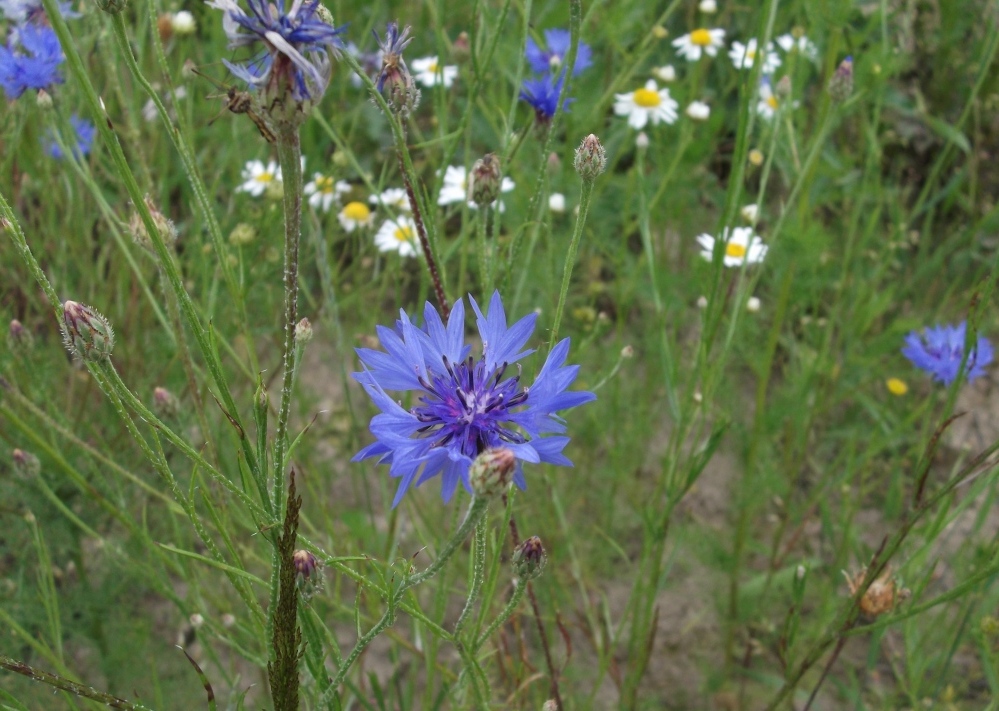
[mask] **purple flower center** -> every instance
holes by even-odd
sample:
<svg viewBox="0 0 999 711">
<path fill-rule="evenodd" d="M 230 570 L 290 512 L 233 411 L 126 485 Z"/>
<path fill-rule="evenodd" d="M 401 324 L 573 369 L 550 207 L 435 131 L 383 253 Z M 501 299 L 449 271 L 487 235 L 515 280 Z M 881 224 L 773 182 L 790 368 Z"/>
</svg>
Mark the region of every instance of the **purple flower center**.
<svg viewBox="0 0 999 711">
<path fill-rule="evenodd" d="M 426 425 L 418 430 L 419 437 L 434 439 L 432 447 L 458 446 L 464 455 L 473 458 L 486 449 L 502 442 L 525 443 L 527 439 L 504 425 L 510 418 L 509 409 L 526 403 L 529 395 L 528 387 L 520 388 L 520 375 L 503 380 L 507 367 L 507 363 L 489 372 L 484 361 L 474 362 L 470 356 L 466 361 L 452 364 L 445 355 L 442 360 L 445 372 L 439 373 L 428 369 L 429 381 L 421 376 L 420 383 L 429 394 L 420 398 L 423 405 L 410 410 L 418 420 Z"/>
</svg>

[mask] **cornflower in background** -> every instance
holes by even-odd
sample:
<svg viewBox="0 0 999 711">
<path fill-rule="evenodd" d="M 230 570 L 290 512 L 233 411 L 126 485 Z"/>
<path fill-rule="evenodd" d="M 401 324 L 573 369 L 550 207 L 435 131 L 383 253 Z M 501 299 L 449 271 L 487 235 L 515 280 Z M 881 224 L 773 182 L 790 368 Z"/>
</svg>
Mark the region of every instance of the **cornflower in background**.
<svg viewBox="0 0 999 711">
<path fill-rule="evenodd" d="M 525 79 L 519 98 L 534 108 L 537 124 L 544 125 L 550 123 L 556 112 L 558 104 L 558 100 L 564 81 L 564 73 L 555 81 L 551 73 L 546 73 L 538 79 Z M 563 102 L 563 110 L 567 111 L 569 103 L 575 100 L 567 97 Z"/>
<path fill-rule="evenodd" d="M 233 74 L 254 89 L 262 88 L 269 97 L 265 103 L 269 107 L 289 91 L 296 102 L 319 99 L 325 91 L 331 72 L 331 52 L 336 53 L 341 45 L 337 35 L 343 32 L 322 18 L 322 13 L 328 14 L 318 0 L 295 0 L 287 10 L 283 0 L 273 3 L 263 0 L 247 0 L 251 13 L 246 13 L 235 0 L 210 0 L 207 4 L 223 12 L 223 27 L 229 41 L 228 48 L 234 49 L 262 44 L 264 48 L 244 65 L 222 60 Z"/>
<path fill-rule="evenodd" d="M 964 352 L 967 324 L 964 320 L 956 325 L 948 325 L 926 328 L 922 333 L 913 330 L 905 338 L 905 346 L 901 353 L 918 368 L 931 374 L 935 380 L 945 385 L 952 383 L 958 376 L 959 368 Z M 979 335 L 966 362 L 966 378 L 970 382 L 977 378 L 985 375 L 985 366 L 993 361 L 993 350 L 990 341 Z"/>
<path fill-rule="evenodd" d="M 395 252 L 404 257 L 416 257 L 420 252 L 420 247 L 417 238 L 416 225 L 412 218 L 406 214 L 386 220 L 375 235 L 374 241 L 379 250 L 383 252 Z"/>
<path fill-rule="evenodd" d="M 96 131 L 95 126 L 89 121 L 74 114 L 70 117 L 70 123 L 75 135 L 75 139 L 70 147 L 73 153 L 80 157 L 88 155 L 91 150 Z M 50 130 L 48 140 L 46 144 L 46 152 L 52 157 L 58 159 L 64 158 L 64 154 L 62 149 L 55 140 Z"/>
<path fill-rule="evenodd" d="M 732 42 L 729 57 L 737 69 L 751 69 L 754 65 L 758 55 L 760 54 L 757 39 L 751 38 L 746 44 L 736 41 Z M 768 43 L 763 56 L 763 73 L 772 74 L 781 64 L 781 60 L 774 48 L 773 43 Z"/>
<path fill-rule="evenodd" d="M 446 88 L 450 88 L 458 74 L 458 66 L 443 66 L 439 64 L 438 58 L 434 56 L 412 60 L 412 67 L 416 73 L 415 77 L 418 82 L 427 87 L 432 87 L 439 84 Z"/>
<path fill-rule="evenodd" d="M 373 222 L 374 216 L 370 209 L 363 202 L 353 201 L 346 204 L 338 214 L 338 220 L 345 231 L 349 233 L 354 231 L 359 228 L 369 227 Z"/>
<path fill-rule="evenodd" d="M 643 129 L 650 120 L 654 126 L 661 122 L 672 124 L 677 120 L 678 103 L 672 99 L 667 88 L 659 89 L 655 81 L 651 79 L 646 82 L 644 87 L 625 94 L 616 94 L 614 109 L 615 114 L 628 117 L 628 125 L 637 130 Z"/>
<path fill-rule="evenodd" d="M 369 197 L 369 202 L 374 205 L 381 207 L 389 207 L 401 212 L 411 212 L 411 208 L 406 191 L 402 188 L 389 188 L 377 195 L 373 195 Z"/>
<path fill-rule="evenodd" d="M 735 267 L 740 266 L 744 263 L 753 264 L 762 262 L 766 255 L 768 247 L 763 244 L 759 236 L 755 235 L 752 227 L 736 227 L 730 231 L 727 227 L 722 233 L 721 240 L 725 244 L 723 262 L 725 267 Z M 716 242 L 713 236 L 706 234 L 701 234 L 696 238 L 702 249 L 701 256 L 708 261 L 712 261 Z"/>
<path fill-rule="evenodd" d="M 0 83 L 9 99 L 16 99 L 29 89 L 45 89 L 54 84 L 63 82 L 58 66 L 65 60 L 56 34 L 50 27 L 28 23 L 20 26 L 11 32 L 7 46 L 0 46 Z"/>
<path fill-rule="evenodd" d="M 447 166 L 442 186 L 437 203 L 442 206 L 466 201 L 469 207 L 473 209 L 478 207 L 468 197 L 467 172 L 463 166 Z M 515 182 L 508 177 L 503 177 L 500 186 L 501 192 L 509 192 L 515 188 Z M 505 208 L 504 203 L 500 200 L 492 205 L 502 212 Z"/>
<path fill-rule="evenodd" d="M 334 202 L 338 203 L 341 196 L 350 192 L 352 188 L 350 184 L 344 181 L 336 181 L 330 176 L 326 176 L 320 173 L 314 173 L 312 181 L 304 185 L 303 192 L 308 198 L 309 205 L 328 213 Z"/>
<path fill-rule="evenodd" d="M 47 26 L 48 22 L 41 0 L 0 0 L 0 11 L 6 19 L 15 25 L 21 25 L 25 23 L 34 23 Z M 78 18 L 79 14 L 71 9 L 71 2 L 58 2 L 57 4 L 63 17 L 67 19 Z"/>
<path fill-rule="evenodd" d="M 672 42 L 678 53 L 689 61 L 697 61 L 701 58 L 702 54 L 713 57 L 717 55 L 718 49 L 724 45 L 725 29 L 712 29 L 700 28 L 678 38 Z"/>
<path fill-rule="evenodd" d="M 493 294 L 486 315 L 470 297 L 484 351 L 477 361 L 470 354 L 471 348 L 464 343 L 464 301 L 455 302 L 446 326 L 429 302 L 424 309 L 424 327 L 418 328 L 403 310 L 395 329 L 378 326 L 377 335 L 386 352 L 357 348 L 364 370 L 353 374 L 381 411 L 369 424 L 376 441 L 355 454 L 353 462 L 373 457 L 390 466 L 390 476 L 401 479 L 392 506 L 398 505 L 406 491 L 440 474 L 442 481 L 442 498 L 446 502 L 452 498 L 460 482 L 470 493 L 469 470 L 472 461 L 488 448 L 501 447 L 511 450 L 518 461 L 512 479 L 520 489 L 526 488 L 521 462 L 572 465 L 562 452 L 569 442 L 564 420 L 555 413 L 595 400 L 593 393 L 566 391 L 577 377 L 578 366 L 564 366 L 570 343 L 567 337 L 553 348 L 531 387 L 520 386 L 520 373 L 504 378 L 511 366 L 534 351 L 522 350 L 533 333 L 537 314 L 530 314 L 509 327 L 499 292 Z M 406 411 L 385 390 L 416 392 L 415 407 Z"/>
<path fill-rule="evenodd" d="M 281 182 L 281 170 L 276 161 L 271 161 L 265 165 L 261 160 L 251 160 L 246 163 L 242 173 L 243 184 L 236 188 L 237 191 L 250 193 L 253 197 L 261 197 L 265 192 L 272 183 Z"/>
<path fill-rule="evenodd" d="M 803 34 L 797 36 L 793 33 L 789 33 L 777 37 L 775 41 L 780 48 L 787 53 L 799 52 L 805 57 L 813 62 L 818 60 L 818 50 L 816 46 L 808 37 Z"/>
<path fill-rule="evenodd" d="M 561 29 L 550 29 L 544 31 L 546 47 L 542 48 L 530 36 L 526 41 L 525 55 L 529 65 L 534 72 L 540 74 L 560 72 L 562 63 L 570 48 L 571 36 L 569 30 Z M 571 73 L 576 76 L 592 65 L 592 50 L 586 43 L 579 42 L 574 66 Z"/>
</svg>

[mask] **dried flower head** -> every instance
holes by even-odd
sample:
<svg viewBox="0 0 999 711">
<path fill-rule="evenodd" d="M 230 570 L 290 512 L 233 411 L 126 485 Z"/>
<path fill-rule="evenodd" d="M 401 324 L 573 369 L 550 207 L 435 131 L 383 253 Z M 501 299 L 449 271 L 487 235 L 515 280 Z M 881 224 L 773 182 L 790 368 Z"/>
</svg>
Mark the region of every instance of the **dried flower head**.
<svg viewBox="0 0 999 711">
<path fill-rule="evenodd" d="M 859 600 L 859 606 L 862 614 L 869 620 L 891 612 L 903 601 L 911 595 L 909 589 L 901 588 L 892 576 L 891 566 L 885 568 L 881 575 L 872 582 Z M 842 571 L 847 583 L 851 595 L 856 596 L 867 574 L 867 568 L 863 567 L 852 578 L 846 571 Z"/>
</svg>

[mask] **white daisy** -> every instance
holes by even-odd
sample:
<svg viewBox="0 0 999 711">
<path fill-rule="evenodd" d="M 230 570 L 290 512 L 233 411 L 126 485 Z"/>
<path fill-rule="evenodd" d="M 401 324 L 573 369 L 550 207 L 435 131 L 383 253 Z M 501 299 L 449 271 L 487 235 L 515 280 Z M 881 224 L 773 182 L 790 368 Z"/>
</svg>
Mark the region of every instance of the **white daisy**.
<svg viewBox="0 0 999 711">
<path fill-rule="evenodd" d="M 746 309 L 752 313 L 756 313 L 760 311 L 761 307 L 761 302 L 759 298 L 755 296 L 748 297 L 746 304 Z"/>
<path fill-rule="evenodd" d="M 754 224 L 757 220 L 759 213 L 758 205 L 754 203 L 755 204 L 748 204 L 742 207 L 740 211 L 740 215 L 747 223 Z"/>
<path fill-rule="evenodd" d="M 686 115 L 691 119 L 697 121 L 706 121 L 710 115 L 710 106 L 704 102 L 694 101 L 685 110 Z"/>
<path fill-rule="evenodd" d="M 759 88 L 757 110 L 758 115 L 767 120 L 771 120 L 781 108 L 781 103 L 774 91 L 769 80 L 765 77 Z M 797 107 L 799 102 L 796 101 L 792 103 L 792 107 Z"/>
<path fill-rule="evenodd" d="M 338 219 L 341 225 L 346 232 L 352 232 L 360 227 L 369 227 L 373 222 L 374 216 L 370 209 L 363 202 L 353 201 L 346 204 L 338 214 Z"/>
<path fill-rule="evenodd" d="M 458 74 L 458 66 L 441 66 L 436 56 L 416 59 L 412 60 L 409 64 L 413 71 L 416 80 L 426 87 L 432 87 L 440 84 L 447 88 L 451 87 Z"/>
<path fill-rule="evenodd" d="M 185 35 L 192 34 L 196 28 L 195 18 L 191 12 L 185 10 L 181 10 L 170 15 L 169 17 L 171 28 L 176 35 Z"/>
<path fill-rule="evenodd" d="M 566 199 L 564 195 L 560 193 L 552 193 L 549 197 L 549 208 L 552 212 L 559 213 L 564 213 L 566 209 Z"/>
<path fill-rule="evenodd" d="M 332 177 L 323 175 L 319 173 L 315 173 L 312 180 L 304 186 L 304 194 L 308 196 L 308 202 L 311 207 L 320 209 L 324 212 L 328 212 L 335 201 L 338 203 L 341 196 L 350 192 L 352 188 L 349 183 L 342 181 L 335 181 Z"/>
<path fill-rule="evenodd" d="M 673 41 L 673 46 L 677 48 L 677 53 L 690 61 L 696 61 L 700 59 L 703 53 L 712 57 L 717 56 L 717 50 L 723 46 L 725 34 L 725 29 L 710 29 L 700 28 Z"/>
<path fill-rule="evenodd" d="M 654 79 L 649 79 L 643 87 L 629 93 L 616 95 L 614 110 L 617 115 L 628 116 L 628 124 L 637 130 L 642 130 L 651 119 L 653 125 L 663 122 L 671 124 L 677 120 L 677 113 L 678 103 L 672 99 L 667 88 L 659 89 Z"/>
<path fill-rule="evenodd" d="M 818 61 L 818 50 L 815 44 L 805 36 L 796 37 L 791 34 L 785 34 L 775 39 L 778 46 L 787 53 L 798 51 L 809 60 L 814 61 Z"/>
<path fill-rule="evenodd" d="M 414 257 L 418 255 L 420 250 L 415 223 L 411 217 L 403 215 L 393 219 L 386 220 L 376 234 L 374 240 L 377 247 L 383 252 L 393 251 L 404 257 Z"/>
<path fill-rule="evenodd" d="M 266 165 L 260 160 L 251 160 L 246 163 L 242 173 L 243 184 L 238 187 L 237 191 L 247 192 L 256 197 L 262 196 L 270 184 L 281 181 L 281 171 L 277 162 L 271 161 Z"/>
<path fill-rule="evenodd" d="M 671 65 L 666 65 L 653 69 L 652 72 L 653 76 L 664 83 L 669 83 L 676 80 L 676 69 Z"/>
<path fill-rule="evenodd" d="M 474 202 L 467 200 L 467 170 L 462 166 L 447 166 L 445 173 L 443 183 L 438 199 L 438 205 L 447 205 L 467 201 L 468 206 L 472 209 L 478 209 Z M 508 192 L 514 189 L 515 184 L 509 177 L 503 177 L 501 184 L 501 192 Z M 493 203 L 493 207 L 503 212 L 505 208 L 503 201 L 499 200 Z"/>
<path fill-rule="evenodd" d="M 402 188 L 389 188 L 380 194 L 371 196 L 368 201 L 374 205 L 384 207 L 390 207 L 398 211 L 407 213 L 411 212 L 411 208 L 406 191 Z"/>
<path fill-rule="evenodd" d="M 731 230 L 731 238 L 727 227 L 723 232 L 721 239 L 725 245 L 723 264 L 727 267 L 733 267 L 740 266 L 744 263 L 754 264 L 762 262 L 768 249 L 750 227 L 738 227 Z M 702 249 L 702 257 L 708 261 L 712 261 L 715 244 L 715 238 L 705 233 L 696 238 Z"/>
<path fill-rule="evenodd" d="M 746 44 L 736 41 L 732 43 L 729 56 L 737 69 L 752 69 L 759 53 L 757 40 L 753 38 Z M 770 75 L 781 65 L 781 61 L 772 44 L 768 43 L 763 60 L 763 72 Z"/>
<path fill-rule="evenodd" d="M 701 0 L 698 6 L 699 11 L 706 14 L 714 14 L 718 10 L 716 0 Z"/>
</svg>

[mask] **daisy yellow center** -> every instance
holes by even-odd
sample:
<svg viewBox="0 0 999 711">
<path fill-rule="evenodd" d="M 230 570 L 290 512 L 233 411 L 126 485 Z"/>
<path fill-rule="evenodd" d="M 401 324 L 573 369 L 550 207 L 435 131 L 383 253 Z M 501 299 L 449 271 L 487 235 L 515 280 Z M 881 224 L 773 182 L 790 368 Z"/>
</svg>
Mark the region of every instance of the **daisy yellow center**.
<svg viewBox="0 0 999 711">
<path fill-rule="evenodd" d="M 368 219 L 370 215 L 370 210 L 364 203 L 354 201 L 349 203 L 344 207 L 343 212 L 344 216 L 348 219 L 359 222 L 362 222 Z"/>
<path fill-rule="evenodd" d="M 770 96 L 765 100 L 768 106 L 772 109 L 776 110 L 779 105 L 777 100 L 775 96 Z"/>
<path fill-rule="evenodd" d="M 407 226 L 400 226 L 395 230 L 393 234 L 396 240 L 400 242 L 408 242 L 412 240 L 413 232 L 411 228 Z"/>
<path fill-rule="evenodd" d="M 886 385 L 890 393 L 897 396 L 905 395 L 908 391 L 908 387 L 905 382 L 898 378 L 890 378 L 886 381 Z"/>
<path fill-rule="evenodd" d="M 661 102 L 661 98 L 658 92 L 654 90 L 645 88 L 641 88 L 634 91 L 633 98 L 636 105 L 645 108 L 653 108 L 659 106 Z"/>
<path fill-rule="evenodd" d="M 274 175 L 269 172 L 263 172 L 256 177 L 256 181 L 263 183 L 271 183 L 274 179 Z"/>
<path fill-rule="evenodd" d="M 695 45 L 702 46 L 706 46 L 710 45 L 712 41 L 710 32 L 706 29 L 697 29 L 690 33 L 690 42 Z"/>
<path fill-rule="evenodd" d="M 327 194 L 333 193 L 334 187 L 334 183 L 332 178 L 323 176 L 316 179 L 316 186 L 318 191 Z"/>
<path fill-rule="evenodd" d="M 726 245 L 725 252 L 726 256 L 736 258 L 741 258 L 745 257 L 747 250 L 746 246 L 734 243 L 730 243 Z"/>
<path fill-rule="evenodd" d="M 755 60 L 756 52 L 756 48 L 747 48 L 745 55 L 749 60 Z"/>
<path fill-rule="evenodd" d="M 438 62 L 431 62 L 427 67 L 426 71 L 435 75 L 438 71 Z"/>
</svg>

